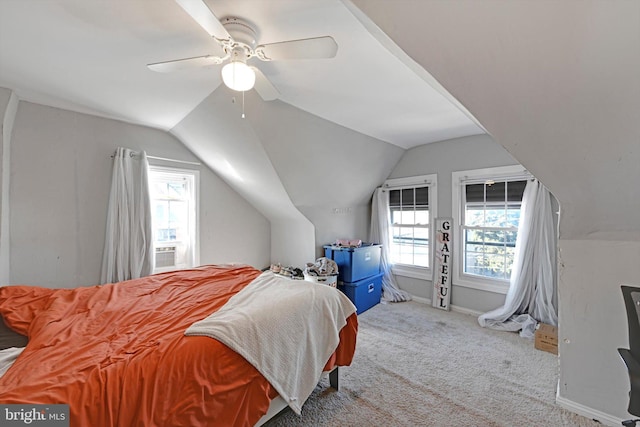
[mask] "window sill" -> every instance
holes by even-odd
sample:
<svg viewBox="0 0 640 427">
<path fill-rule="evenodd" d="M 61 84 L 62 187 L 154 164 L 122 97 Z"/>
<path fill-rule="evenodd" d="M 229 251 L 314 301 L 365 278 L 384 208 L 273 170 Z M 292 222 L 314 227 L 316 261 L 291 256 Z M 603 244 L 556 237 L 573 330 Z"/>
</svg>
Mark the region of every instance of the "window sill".
<svg viewBox="0 0 640 427">
<path fill-rule="evenodd" d="M 432 276 L 431 269 L 424 267 L 420 267 L 408 265 L 400 264 L 396 264 L 392 266 L 391 270 L 394 275 L 400 275 L 398 276 L 408 277 L 416 279 L 427 280 L 432 280 Z"/>
<path fill-rule="evenodd" d="M 166 267 L 155 267 L 152 274 L 164 273 L 166 272 L 184 270 L 186 269 L 193 268 L 185 264 L 180 264 L 178 265 Z"/>
<path fill-rule="evenodd" d="M 473 280 L 465 278 L 464 279 L 453 277 L 453 286 L 459 286 L 489 292 L 501 294 L 507 294 L 509 287 L 509 282 L 499 282 L 486 280 Z"/>
</svg>

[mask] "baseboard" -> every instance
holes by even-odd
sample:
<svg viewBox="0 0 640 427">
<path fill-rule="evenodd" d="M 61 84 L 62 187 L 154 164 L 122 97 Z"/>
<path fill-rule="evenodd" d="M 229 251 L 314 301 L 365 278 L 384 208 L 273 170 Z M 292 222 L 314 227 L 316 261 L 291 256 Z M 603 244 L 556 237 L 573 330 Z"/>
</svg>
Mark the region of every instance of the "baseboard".
<svg viewBox="0 0 640 427">
<path fill-rule="evenodd" d="M 561 407 L 579 415 L 595 420 L 604 425 L 615 427 L 621 426 L 623 420 L 613 416 L 586 406 L 577 403 L 556 394 L 556 404 Z M 465 314 L 478 316 L 482 313 L 462 307 L 451 305 L 451 310 Z M 431 299 L 412 295 L 412 299 L 416 302 L 431 306 Z"/>
<path fill-rule="evenodd" d="M 559 406 L 572 412 L 597 421 L 604 425 L 615 427 L 620 426 L 623 420 L 616 417 L 572 401 L 561 396 L 557 395 L 556 398 L 556 402 Z M 631 415 L 629 418 L 633 418 Z"/>
<path fill-rule="evenodd" d="M 452 312 L 453 311 L 458 312 L 464 314 L 474 316 L 479 316 L 484 313 L 478 311 L 458 306 L 454 305 L 451 305 Z"/>
<path fill-rule="evenodd" d="M 411 295 L 412 300 L 416 302 L 428 305 L 431 305 L 431 299 L 426 298 L 422 297 L 414 296 L 416 295 Z"/>
<path fill-rule="evenodd" d="M 474 316 L 478 316 L 483 313 L 477 311 L 458 306 L 451 305 L 451 311 L 454 311 L 460 313 Z M 430 298 L 419 297 L 411 294 L 412 300 L 422 304 L 431 305 L 432 301 Z"/>
</svg>

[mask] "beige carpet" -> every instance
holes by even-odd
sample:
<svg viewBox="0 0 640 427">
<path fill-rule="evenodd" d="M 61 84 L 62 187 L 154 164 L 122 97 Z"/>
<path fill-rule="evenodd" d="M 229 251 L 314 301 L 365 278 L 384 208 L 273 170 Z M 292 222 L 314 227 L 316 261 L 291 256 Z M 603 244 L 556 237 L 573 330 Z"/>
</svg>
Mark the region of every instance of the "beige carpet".
<svg viewBox="0 0 640 427">
<path fill-rule="evenodd" d="M 557 356 L 536 350 L 531 342 L 514 333 L 493 331 L 479 327 L 475 317 L 453 312 L 444 312 L 416 302 L 381 304 L 360 315 L 356 355 L 351 367 L 341 368 L 339 392 L 328 387 L 328 379 L 323 379 L 305 405 L 300 417 L 287 408 L 265 426 L 444 426 L 597 426 L 601 424 L 561 409 L 555 403 L 557 376 Z"/>
</svg>

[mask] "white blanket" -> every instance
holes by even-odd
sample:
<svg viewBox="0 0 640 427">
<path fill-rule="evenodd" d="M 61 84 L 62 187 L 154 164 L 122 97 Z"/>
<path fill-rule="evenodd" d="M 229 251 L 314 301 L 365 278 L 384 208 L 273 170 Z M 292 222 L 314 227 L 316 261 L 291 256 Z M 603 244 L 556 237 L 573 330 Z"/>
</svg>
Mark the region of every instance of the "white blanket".
<svg viewBox="0 0 640 427">
<path fill-rule="evenodd" d="M 327 285 L 285 278 L 268 271 L 262 274 L 229 300 L 223 307 L 206 318 L 193 324 L 186 330 L 185 335 L 209 336 L 220 341 L 241 355 L 263 375 L 296 413 L 300 415 L 302 406 L 320 379 L 324 366 L 339 344 L 339 333 L 349 316 L 356 312 L 356 308 L 343 293 Z"/>
<path fill-rule="evenodd" d="M 6 372 L 13 364 L 25 348 L 23 347 L 12 347 L 0 350 L 0 377 L 2 377 Z"/>
</svg>

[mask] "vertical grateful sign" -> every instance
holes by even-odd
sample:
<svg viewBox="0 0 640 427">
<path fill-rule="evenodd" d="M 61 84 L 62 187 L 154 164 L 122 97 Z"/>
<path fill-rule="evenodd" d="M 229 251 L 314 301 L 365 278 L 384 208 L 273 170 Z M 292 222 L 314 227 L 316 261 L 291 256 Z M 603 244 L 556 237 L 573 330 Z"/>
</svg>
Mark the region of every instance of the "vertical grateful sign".
<svg viewBox="0 0 640 427">
<path fill-rule="evenodd" d="M 434 285 L 432 301 L 432 306 L 445 310 L 449 310 L 451 286 L 452 238 L 452 218 L 436 218 L 436 230 L 434 252 L 434 270 L 433 281 Z"/>
</svg>

